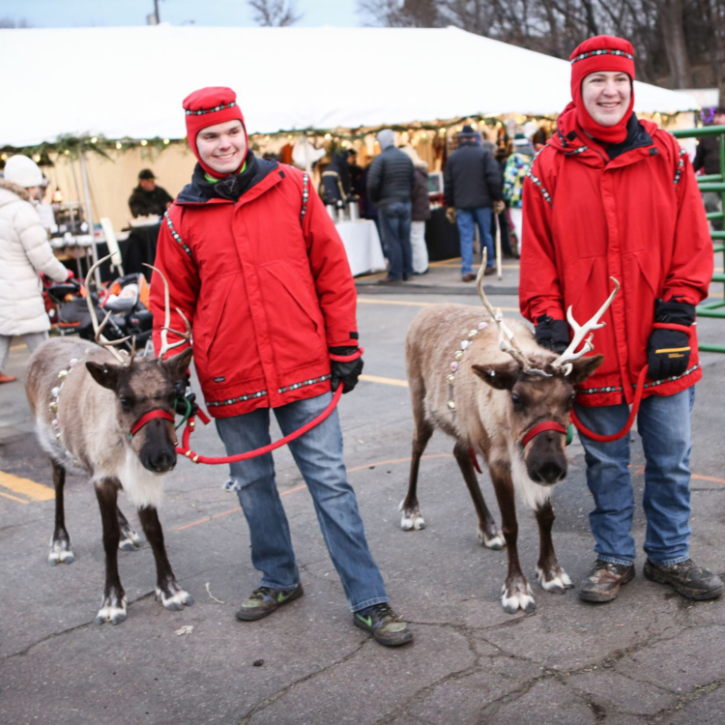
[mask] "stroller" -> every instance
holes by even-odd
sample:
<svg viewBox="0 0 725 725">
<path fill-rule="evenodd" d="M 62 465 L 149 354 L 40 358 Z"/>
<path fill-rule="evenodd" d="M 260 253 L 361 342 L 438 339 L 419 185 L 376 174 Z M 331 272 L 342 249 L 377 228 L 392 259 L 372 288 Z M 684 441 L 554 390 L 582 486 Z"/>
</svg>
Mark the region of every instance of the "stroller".
<svg viewBox="0 0 725 725">
<path fill-rule="evenodd" d="M 103 335 L 109 341 L 119 340 L 125 337 L 130 338 L 122 344 L 130 353 L 134 337 L 137 354 L 147 354 L 151 349 L 151 341 L 153 318 L 148 308 L 149 286 L 143 274 L 133 273 L 121 277 L 95 291 L 89 291 L 90 279 L 84 287 L 74 280 L 46 286 L 45 291 L 57 308 L 56 319 L 60 335 L 78 334 L 80 338 L 91 341 L 96 340 L 86 298 L 90 294 L 98 319 L 102 320 L 111 312 L 108 321 L 104 328 Z"/>
</svg>

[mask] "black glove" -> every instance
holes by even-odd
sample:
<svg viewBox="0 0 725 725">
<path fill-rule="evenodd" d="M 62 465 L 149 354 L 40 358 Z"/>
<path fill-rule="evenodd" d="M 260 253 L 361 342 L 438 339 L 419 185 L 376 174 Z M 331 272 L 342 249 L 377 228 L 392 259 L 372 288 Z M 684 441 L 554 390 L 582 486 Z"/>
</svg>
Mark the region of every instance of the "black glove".
<svg viewBox="0 0 725 725">
<path fill-rule="evenodd" d="M 555 320 L 547 315 L 542 315 L 536 319 L 535 334 L 537 344 L 542 347 L 557 353 L 563 353 L 569 345 L 570 340 L 568 323 L 564 320 Z"/>
<path fill-rule="evenodd" d="M 690 336 L 687 330 L 695 321 L 695 306 L 680 302 L 675 299 L 667 302 L 657 299 L 655 309 L 655 327 L 649 339 L 647 349 L 647 356 L 649 369 L 648 376 L 650 380 L 660 380 L 681 375 L 687 370 L 691 353 L 690 342 Z M 657 323 L 665 323 L 679 326 L 682 329 L 674 329 L 657 327 Z"/>
<path fill-rule="evenodd" d="M 332 389 L 334 392 L 342 381 L 343 387 L 343 394 L 347 393 L 353 390 L 357 383 L 364 366 L 362 358 L 358 358 L 350 362 L 339 362 L 331 359 L 331 383 Z M 329 349 L 330 354 L 341 356 L 347 356 L 352 355 L 358 352 L 358 347 L 335 347 Z"/>
<path fill-rule="evenodd" d="M 198 404 L 195 402 L 196 398 L 196 394 L 189 389 L 190 377 L 188 372 L 184 378 L 176 383 L 174 388 L 175 396 L 175 412 L 180 415 L 186 415 L 187 409 L 186 400 L 191 405 L 190 416 L 195 416 L 199 408 Z"/>
</svg>

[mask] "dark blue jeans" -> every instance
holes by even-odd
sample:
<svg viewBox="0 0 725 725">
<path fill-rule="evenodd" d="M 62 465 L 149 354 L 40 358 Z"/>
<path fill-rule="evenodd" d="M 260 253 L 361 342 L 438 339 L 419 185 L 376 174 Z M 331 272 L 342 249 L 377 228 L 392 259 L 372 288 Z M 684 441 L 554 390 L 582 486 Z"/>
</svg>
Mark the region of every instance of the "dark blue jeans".
<svg viewBox="0 0 725 725">
<path fill-rule="evenodd" d="M 456 209 L 456 218 L 459 231 L 462 262 L 461 274 L 465 275 L 473 272 L 473 248 L 475 225 L 478 225 L 482 247 L 487 248 L 487 267 L 492 267 L 496 264 L 493 238 L 491 232 L 492 208 L 487 207 L 472 209 Z"/>
<path fill-rule="evenodd" d="M 412 262 L 412 250 L 410 238 L 412 211 L 412 203 L 395 202 L 378 207 L 378 216 L 380 228 L 389 263 L 388 277 L 397 280 L 410 277 L 413 273 Z"/>
<path fill-rule="evenodd" d="M 354 491 L 348 482 L 342 456 L 343 444 L 338 414 L 336 409 L 325 421 L 288 445 L 312 497 L 320 528 L 332 560 L 341 579 L 350 608 L 354 612 L 388 600 L 382 577 L 368 546 Z M 231 477 L 249 526 L 253 566 L 262 573 L 261 585 L 284 591 L 291 591 L 300 580 L 286 515 L 276 486 L 274 464 L 271 453 L 231 465 Z M 241 453 L 269 444 L 269 408 L 261 408 L 245 415 L 215 419 L 217 429 L 229 455 Z M 323 395 L 290 403 L 273 410 L 284 436 L 293 432 L 322 412 L 331 401 L 331 392 Z"/>
<path fill-rule="evenodd" d="M 645 456 L 643 507 L 647 521 L 644 549 L 649 559 L 655 564 L 666 565 L 682 562 L 689 558 L 690 519 L 690 491 L 691 411 L 695 397 L 695 387 L 670 396 L 652 396 L 642 400 L 637 422 Z M 596 541 L 595 550 L 600 560 L 620 564 L 630 564 L 635 560 L 636 548 L 631 532 L 635 504 L 630 474 L 630 435 L 625 436 L 617 441 L 603 443 L 594 441 L 582 435 L 580 439 L 584 447 L 587 466 L 587 480 L 595 505 L 589 517 L 592 532 Z M 596 407 L 575 406 L 577 416 L 586 427 L 598 434 L 609 435 L 623 429 L 629 414 L 629 407 L 623 403 L 618 405 Z"/>
</svg>

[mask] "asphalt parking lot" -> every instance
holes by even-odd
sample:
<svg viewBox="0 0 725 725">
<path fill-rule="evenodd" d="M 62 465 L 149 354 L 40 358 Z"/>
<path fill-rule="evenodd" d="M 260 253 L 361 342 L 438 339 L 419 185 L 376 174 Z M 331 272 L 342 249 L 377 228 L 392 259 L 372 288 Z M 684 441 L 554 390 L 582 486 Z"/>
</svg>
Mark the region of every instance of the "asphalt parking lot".
<svg viewBox="0 0 725 725">
<path fill-rule="evenodd" d="M 506 570 L 506 553 L 483 549 L 476 538 L 477 518 L 446 437 L 436 432 L 421 466 L 419 496 L 427 529 L 403 533 L 397 507 L 406 492 L 412 428 L 402 343 L 409 323 L 424 306 L 445 301 L 481 306 L 468 287 L 461 296 L 455 264 L 448 264 L 412 289 L 385 293 L 361 285 L 358 314 L 366 377 L 340 405 L 350 481 L 356 490 L 372 551 L 384 575 L 392 604 L 414 627 L 416 642 L 398 650 L 385 650 L 352 625 L 338 578 L 325 549 L 309 495 L 287 449 L 275 453 L 278 479 L 303 577 L 305 596 L 261 622 L 241 624 L 233 612 L 259 581 L 250 561 L 248 533 L 235 496 L 222 490 L 227 471 L 181 461 L 169 479 L 161 517 L 171 564 L 196 605 L 181 612 L 168 612 L 154 598 L 155 569 L 149 546 L 120 554 L 120 572 L 129 602 L 129 617 L 121 626 L 93 625 L 103 586 L 101 522 L 92 488 L 82 477 L 70 477 L 66 486 L 66 520 L 77 561 L 70 566 L 47 566 L 54 507 L 50 465 L 35 440 L 21 383 L 0 386 L 0 721 L 2 725 L 159 724 L 286 724 L 565 725 L 659 723 L 670 725 L 722 723 L 725 706 L 725 601 L 693 603 L 643 578 L 639 556 L 636 577 L 610 606 L 580 604 L 574 589 L 561 596 L 545 592 L 534 582 L 539 536 L 532 513 L 519 509 L 521 560 L 538 605 L 534 614 L 506 615 L 498 601 Z M 706 354 L 694 412 L 692 556 L 719 573 L 725 572 L 725 476 L 722 439 L 725 398 L 725 356 Z M 554 540 L 560 563 L 578 584 L 594 559 L 587 515 L 592 503 L 585 484 L 582 447 L 574 440 L 568 479 L 556 488 Z M 195 448 L 215 456 L 224 453 L 212 425 L 195 433 Z M 643 459 L 638 436 L 633 432 L 632 475 L 641 502 Z M 723 342 L 725 322 L 700 320 L 700 339 Z M 28 355 L 24 348 L 12 350 L 8 373 L 21 375 Z M 483 494 L 498 520 L 498 509 L 487 473 L 481 476 Z M 516 316 L 517 298 L 499 293 L 493 302 Z M 641 551 L 645 525 L 639 508 L 635 533 Z M 498 286 L 504 294 L 516 280 L 513 268 Z M 121 497 L 121 506 L 138 531 L 138 518 Z"/>
</svg>

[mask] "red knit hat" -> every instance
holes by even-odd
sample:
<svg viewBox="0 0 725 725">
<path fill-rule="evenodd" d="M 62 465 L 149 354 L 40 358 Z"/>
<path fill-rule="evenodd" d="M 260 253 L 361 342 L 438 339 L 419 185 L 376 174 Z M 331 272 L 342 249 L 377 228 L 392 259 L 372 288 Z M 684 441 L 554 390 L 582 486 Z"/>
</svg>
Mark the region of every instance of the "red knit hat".
<svg viewBox="0 0 725 725">
<path fill-rule="evenodd" d="M 208 87 L 193 92 L 184 99 L 183 104 L 185 111 L 188 143 L 203 169 L 214 178 L 224 178 L 232 174 L 221 174 L 207 166 L 201 158 L 196 145 L 196 138 L 199 132 L 207 127 L 237 119 L 241 121 L 245 136 L 245 142 L 248 149 L 248 135 L 242 113 L 236 101 L 236 94 L 232 89 L 224 87 Z"/>
<path fill-rule="evenodd" d="M 632 114 L 634 102 L 634 90 L 632 85 L 630 105 L 622 119 L 614 126 L 606 127 L 596 122 L 585 109 L 581 93 L 582 82 L 587 75 L 597 72 L 619 72 L 626 73 L 633 83 L 635 77 L 634 48 L 628 40 L 613 36 L 601 35 L 589 39 L 580 44 L 569 57 L 572 64 L 571 85 L 572 100 L 577 110 L 577 121 L 584 130 L 595 138 L 610 143 L 620 143 L 625 140 L 627 133 L 627 124 Z"/>
</svg>

